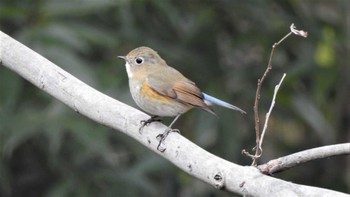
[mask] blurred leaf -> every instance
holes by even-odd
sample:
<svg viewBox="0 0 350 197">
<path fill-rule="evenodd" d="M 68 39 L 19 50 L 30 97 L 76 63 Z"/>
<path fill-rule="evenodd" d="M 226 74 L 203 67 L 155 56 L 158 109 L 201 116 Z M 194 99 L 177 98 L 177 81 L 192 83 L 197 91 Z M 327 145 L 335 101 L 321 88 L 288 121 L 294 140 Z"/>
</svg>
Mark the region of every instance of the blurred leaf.
<svg viewBox="0 0 350 197">
<path fill-rule="evenodd" d="M 334 40 L 335 34 L 333 29 L 329 27 L 325 27 L 322 32 L 323 38 L 323 39 L 319 44 L 316 51 L 315 56 L 316 63 L 320 65 L 320 66 L 327 67 L 334 65 L 335 59 L 334 42 Z"/>
</svg>

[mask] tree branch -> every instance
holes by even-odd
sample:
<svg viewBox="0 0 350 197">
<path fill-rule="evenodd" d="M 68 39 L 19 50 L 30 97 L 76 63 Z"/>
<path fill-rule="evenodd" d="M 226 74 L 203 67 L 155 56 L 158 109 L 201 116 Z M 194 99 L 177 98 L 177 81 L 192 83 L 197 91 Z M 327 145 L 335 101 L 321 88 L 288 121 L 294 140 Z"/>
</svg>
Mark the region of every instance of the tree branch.
<svg viewBox="0 0 350 197">
<path fill-rule="evenodd" d="M 276 97 L 279 89 L 286 75 L 285 73 L 284 73 L 279 83 L 279 84 L 276 85 L 274 91 L 273 97 L 269 110 L 266 114 L 265 122 L 264 125 L 261 136 L 260 141 L 258 146 L 261 151 L 262 154 L 262 145 L 265 133 L 266 133 L 266 131 L 269 119 L 270 116 L 273 108 L 274 108 L 275 102 Z"/>
<path fill-rule="evenodd" d="M 311 149 L 302 151 L 289 155 L 275 159 L 270 161 L 265 164 L 259 165 L 258 168 L 262 173 L 266 174 L 270 174 L 270 175 L 281 172 L 293 167 L 313 160 L 325 158 L 334 156 L 343 155 L 349 155 L 350 153 L 350 143 L 344 143 L 342 144 L 330 145 Z"/>
<path fill-rule="evenodd" d="M 269 119 L 270 116 L 273 108 L 274 108 L 275 104 L 275 100 L 279 89 L 286 75 L 285 72 L 279 83 L 275 87 L 273 96 L 271 104 L 269 110 L 266 114 L 264 126 L 262 131 L 261 135 L 258 140 L 260 142 L 256 145 L 255 149 L 257 149 L 260 151 L 256 151 L 254 155 L 250 154 L 249 152 L 244 149 L 242 150 L 242 154 L 244 154 L 252 158 L 253 162 L 252 165 L 255 166 L 256 166 L 257 159 L 260 158 L 263 152 L 262 145 L 265 133 L 266 133 L 266 131 Z M 257 125 L 256 123 L 255 125 Z"/>
<path fill-rule="evenodd" d="M 99 123 L 120 131 L 133 138 L 156 153 L 168 160 L 187 173 L 215 187 L 216 188 L 246 196 L 340 196 L 347 196 L 346 194 L 326 189 L 296 184 L 278 179 L 262 174 L 254 167 L 246 167 L 235 164 L 220 158 L 204 150 L 177 133 L 173 133 L 169 135 L 166 141 L 167 150 L 163 153 L 156 150 L 158 143 L 156 136 L 164 131 L 167 127 L 160 123 L 153 123 L 144 129 L 141 135 L 138 131 L 141 122 L 139 121 L 149 118 L 147 115 L 133 108 L 99 92 L 87 85 L 38 54 L 0 31 L 0 61 L 2 65 L 12 70 L 42 90 L 46 92 L 62 102 L 77 112 Z"/>
<path fill-rule="evenodd" d="M 265 132 L 267 127 L 268 119 L 271 113 L 271 111 L 274 105 L 275 104 L 271 105 L 270 110 L 266 115 L 266 117 L 263 131 L 260 137 L 260 129 L 259 108 L 259 104 L 261 88 L 263 83 L 272 67 L 272 60 L 276 47 L 280 44 L 287 38 L 291 35 L 293 34 L 304 37 L 307 37 L 308 33 L 302 30 L 297 30 L 294 24 L 292 23 L 290 27 L 290 32 L 277 42 L 273 44 L 270 54 L 268 64 L 264 73 L 260 80 L 259 78 L 258 80 L 256 94 L 254 104 L 253 111 L 254 109 L 255 128 L 256 138 L 256 146 L 252 149 L 256 151 L 255 152 L 254 155 L 243 149 L 242 153 L 252 158 L 252 166 L 256 166 L 257 165 L 257 161 L 262 155 L 262 145 Z M 278 90 L 279 89 L 275 90 L 273 102 L 274 104 L 275 97 Z M 283 77 L 278 87 L 279 88 L 284 77 Z"/>
</svg>

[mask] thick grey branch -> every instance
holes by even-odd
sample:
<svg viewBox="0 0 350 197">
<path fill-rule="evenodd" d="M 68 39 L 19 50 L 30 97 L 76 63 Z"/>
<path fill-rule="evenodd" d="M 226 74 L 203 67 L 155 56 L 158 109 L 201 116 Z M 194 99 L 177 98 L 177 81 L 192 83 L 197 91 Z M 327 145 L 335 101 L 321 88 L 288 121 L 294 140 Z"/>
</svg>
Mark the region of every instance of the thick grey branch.
<svg viewBox="0 0 350 197">
<path fill-rule="evenodd" d="M 204 150 L 177 133 L 171 133 L 165 141 L 167 150 L 163 153 L 156 150 L 158 143 L 155 137 L 167 128 L 161 123 L 153 123 L 144 129 L 141 135 L 138 130 L 140 125 L 140 121 L 149 118 L 147 115 L 133 108 L 99 92 L 87 85 L 38 54 L 0 31 L 0 60 L 2 65 L 12 70 L 42 90 L 46 92 L 81 114 L 88 117 L 94 121 L 120 131 L 128 135 L 155 152 L 170 161 L 184 171 L 193 176 L 219 189 L 225 190 L 246 196 L 346 196 L 346 194 L 326 189 L 308 186 L 300 185 L 274 178 L 263 174 L 254 167 L 247 167 L 238 165 L 227 161 L 209 153 Z"/>
<path fill-rule="evenodd" d="M 350 143 L 344 143 L 342 144 L 330 145 L 306 150 L 289 155 L 272 160 L 264 164 L 258 166 L 258 169 L 265 174 L 272 174 L 280 172 L 288 169 L 297 165 L 299 165 L 313 160 L 325 158 L 334 156 L 343 155 L 349 155 L 350 153 Z"/>
</svg>

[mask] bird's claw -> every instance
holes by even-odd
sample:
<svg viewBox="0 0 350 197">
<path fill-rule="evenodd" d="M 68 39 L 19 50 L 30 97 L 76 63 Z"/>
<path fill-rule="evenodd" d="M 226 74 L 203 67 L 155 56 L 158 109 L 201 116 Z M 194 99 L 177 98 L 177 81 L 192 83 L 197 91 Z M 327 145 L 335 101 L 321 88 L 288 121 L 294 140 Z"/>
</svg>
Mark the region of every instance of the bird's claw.
<svg viewBox="0 0 350 197">
<path fill-rule="evenodd" d="M 152 116 L 150 119 L 146 120 L 141 120 L 140 123 L 141 125 L 139 129 L 139 130 L 140 135 L 144 127 L 149 125 L 151 123 L 156 121 L 161 122 L 161 119 L 157 116 Z"/>
<path fill-rule="evenodd" d="M 173 129 L 169 128 L 165 130 L 165 132 L 156 136 L 156 139 L 159 140 L 159 145 L 158 143 L 157 149 L 158 151 L 163 152 L 167 149 L 166 148 L 162 148 L 161 146 L 162 144 L 170 133 L 172 132 L 176 132 L 180 134 L 180 131 L 177 129 Z"/>
</svg>

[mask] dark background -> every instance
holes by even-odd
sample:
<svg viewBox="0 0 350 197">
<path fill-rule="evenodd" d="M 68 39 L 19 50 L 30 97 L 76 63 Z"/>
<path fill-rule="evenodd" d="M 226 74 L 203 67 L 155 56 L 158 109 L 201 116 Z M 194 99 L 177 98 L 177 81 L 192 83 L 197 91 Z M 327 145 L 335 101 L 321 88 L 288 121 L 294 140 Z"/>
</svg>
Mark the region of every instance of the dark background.
<svg viewBox="0 0 350 197">
<path fill-rule="evenodd" d="M 293 22 L 298 28 L 309 32 L 309 38 L 291 36 L 276 49 L 272 69 L 262 89 L 260 107 L 262 122 L 270 104 L 274 87 L 285 72 L 287 76 L 279 92 L 263 146 L 264 153 L 260 163 L 299 151 L 329 144 L 348 142 L 350 137 L 350 68 L 349 64 L 350 2 L 345 0 L 326 0 L 312 1 L 294 0 L 284 1 L 192 0 L 188 1 L 128 0 L 91 0 L 85 1 L 73 0 L 1 0 L 0 5 L 0 29 L 98 90 L 135 107 L 130 95 L 124 63 L 116 55 L 125 55 L 134 48 L 144 45 L 155 49 L 171 65 L 193 80 L 205 92 L 232 103 L 247 111 L 247 115 L 214 106 L 220 119 L 196 108 L 180 118 L 175 127 L 180 129 L 183 135 L 213 154 L 241 165 L 250 165 L 251 160 L 241 154 L 242 149 L 251 149 L 255 144 L 253 108 L 257 80 L 265 70 L 272 45 L 289 32 L 289 27 Z M 0 67 L 0 196 L 162 196 L 233 196 L 225 192 L 218 191 L 186 174 L 170 163 L 127 136 L 97 124 L 75 112 L 4 67 Z M 327 188 L 349 193 L 349 157 L 344 156 L 313 161 L 276 175 L 276 177 L 292 182 Z"/>
</svg>

